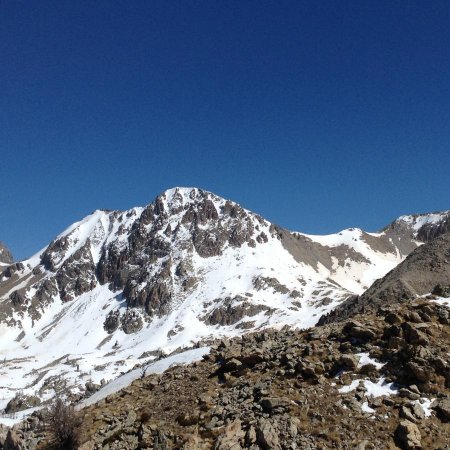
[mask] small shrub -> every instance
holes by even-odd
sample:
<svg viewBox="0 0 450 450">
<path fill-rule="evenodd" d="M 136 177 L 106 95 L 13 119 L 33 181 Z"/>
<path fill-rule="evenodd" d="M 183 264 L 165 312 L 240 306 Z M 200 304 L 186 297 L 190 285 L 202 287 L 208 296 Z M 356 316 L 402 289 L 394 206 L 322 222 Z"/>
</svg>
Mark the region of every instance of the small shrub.
<svg viewBox="0 0 450 450">
<path fill-rule="evenodd" d="M 149 421 L 152 415 L 150 410 L 149 408 L 145 408 L 141 410 L 140 415 L 140 419 L 142 423 L 145 423 Z"/>
<path fill-rule="evenodd" d="M 55 448 L 63 450 L 75 450 L 78 446 L 80 442 L 80 432 L 81 418 L 73 406 L 68 404 L 58 397 L 49 408 L 46 417 L 46 428 L 50 436 L 51 443 Z"/>
</svg>

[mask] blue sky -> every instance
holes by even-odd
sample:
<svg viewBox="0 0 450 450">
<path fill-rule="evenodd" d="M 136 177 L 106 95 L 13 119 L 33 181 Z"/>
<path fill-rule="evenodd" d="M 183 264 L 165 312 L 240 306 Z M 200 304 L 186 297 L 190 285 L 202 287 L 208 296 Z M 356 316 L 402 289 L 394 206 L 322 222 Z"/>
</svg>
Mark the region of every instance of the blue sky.
<svg viewBox="0 0 450 450">
<path fill-rule="evenodd" d="M 234 200 L 285 227 L 311 233 L 330 233 L 353 225 L 374 231 L 401 214 L 450 209 L 450 1 L 234 1 L 4 0 L 0 2 L 0 174 L 1 188 L 0 237 L 19 259 L 38 251 L 63 229 L 98 208 L 123 209 L 150 203 L 158 193 L 172 186 L 197 186 Z"/>
</svg>

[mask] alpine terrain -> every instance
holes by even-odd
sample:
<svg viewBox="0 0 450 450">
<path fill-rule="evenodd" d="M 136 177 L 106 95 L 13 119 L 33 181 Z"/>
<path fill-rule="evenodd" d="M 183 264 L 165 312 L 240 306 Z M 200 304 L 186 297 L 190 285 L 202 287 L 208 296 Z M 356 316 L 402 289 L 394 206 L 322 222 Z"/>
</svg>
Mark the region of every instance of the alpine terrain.
<svg viewBox="0 0 450 450">
<path fill-rule="evenodd" d="M 56 396 L 76 405 L 83 420 L 80 448 L 92 450 L 154 448 L 230 449 L 425 448 L 450 449 L 450 356 L 448 352 L 450 341 L 450 212 L 402 216 L 375 234 L 354 227 L 325 237 L 286 230 L 233 202 L 197 188 L 173 188 L 160 195 L 149 205 L 124 211 L 99 210 L 67 228 L 46 247 L 29 259 L 14 263 L 10 252 L 0 244 L 0 402 L 4 449 L 51 449 L 45 426 L 45 407 Z"/>
</svg>

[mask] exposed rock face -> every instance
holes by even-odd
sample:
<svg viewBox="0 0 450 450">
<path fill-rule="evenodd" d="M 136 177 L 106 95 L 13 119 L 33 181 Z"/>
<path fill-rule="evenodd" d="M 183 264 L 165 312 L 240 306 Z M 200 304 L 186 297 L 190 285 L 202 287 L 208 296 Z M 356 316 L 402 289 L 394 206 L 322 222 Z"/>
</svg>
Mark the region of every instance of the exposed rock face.
<svg viewBox="0 0 450 450">
<path fill-rule="evenodd" d="M 190 261 L 194 251 L 203 259 L 221 255 L 226 247 L 240 247 L 246 244 L 254 246 L 253 235 L 256 226 L 265 224 L 259 216 L 251 215 L 238 205 L 220 199 L 212 194 L 196 189 L 188 191 L 175 190 L 172 194 L 163 194 L 144 210 L 141 215 L 133 224 L 128 239 L 128 246 L 117 240 L 105 246 L 97 267 L 97 275 L 101 283 L 111 283 L 116 289 L 124 289 L 124 295 L 130 306 L 144 307 L 148 314 L 164 315 L 170 311 L 172 297 L 180 278 L 183 288 L 187 289 L 195 283 L 195 275 L 189 270 L 192 266 Z"/>
<path fill-rule="evenodd" d="M 95 265 L 89 248 L 90 243 L 88 238 L 85 245 L 79 249 L 65 261 L 56 275 L 56 280 L 61 299 L 64 301 L 69 301 L 80 295 L 93 289 L 97 282 L 95 275 Z"/>
<path fill-rule="evenodd" d="M 13 257 L 11 253 L 5 245 L 1 242 L 0 243 L 0 265 L 8 265 L 13 263 Z"/>
<path fill-rule="evenodd" d="M 114 310 L 116 311 L 110 311 L 106 317 L 106 318 L 103 325 L 105 330 L 110 334 L 111 334 L 119 328 L 120 324 L 120 314 L 119 310 Z"/>
<path fill-rule="evenodd" d="M 26 448 L 23 444 L 21 440 L 18 436 L 15 431 L 10 429 L 7 434 L 6 439 L 3 445 L 3 449 L 6 450 L 25 450 Z"/>
<path fill-rule="evenodd" d="M 9 414 L 24 410 L 30 408 L 38 406 L 41 402 L 39 398 L 37 397 L 22 395 L 18 395 L 9 401 L 5 408 L 5 413 Z"/>
<path fill-rule="evenodd" d="M 450 422 L 450 398 L 445 398 L 437 401 L 433 407 L 436 412 L 443 422 Z"/>
<path fill-rule="evenodd" d="M 224 300 L 219 307 L 213 310 L 212 314 L 207 317 L 205 321 L 207 324 L 214 325 L 221 325 L 223 326 L 235 324 L 245 317 L 251 317 L 263 311 L 270 311 L 269 307 L 262 305 L 254 305 L 250 303 L 243 297 L 238 296 L 233 299 L 229 297 Z"/>
<path fill-rule="evenodd" d="M 130 334 L 135 333 L 142 329 L 143 325 L 143 321 L 138 311 L 130 309 L 128 309 L 121 318 L 122 329 L 126 334 Z"/>
</svg>

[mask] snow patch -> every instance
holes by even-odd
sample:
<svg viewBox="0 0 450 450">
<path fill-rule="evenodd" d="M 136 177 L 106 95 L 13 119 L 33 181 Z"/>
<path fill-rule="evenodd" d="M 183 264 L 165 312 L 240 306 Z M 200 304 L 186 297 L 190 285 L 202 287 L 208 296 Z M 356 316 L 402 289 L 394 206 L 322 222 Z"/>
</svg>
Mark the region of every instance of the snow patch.
<svg viewBox="0 0 450 450">
<path fill-rule="evenodd" d="M 196 349 L 190 350 L 170 356 L 150 364 L 146 368 L 145 375 L 156 374 L 161 374 L 172 366 L 189 364 L 193 362 L 201 360 L 203 356 L 209 353 L 210 349 L 208 346 Z M 82 401 L 78 406 L 79 409 L 89 406 L 105 398 L 110 395 L 115 393 L 128 386 L 135 380 L 142 376 L 142 369 L 138 368 L 131 371 L 109 383 L 103 387 L 98 391 L 88 398 Z"/>
</svg>

